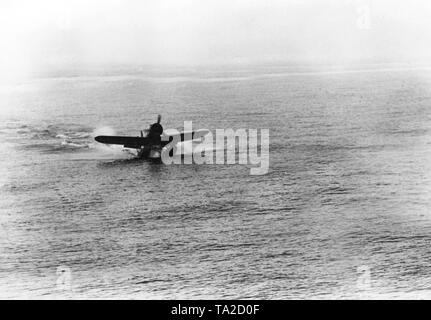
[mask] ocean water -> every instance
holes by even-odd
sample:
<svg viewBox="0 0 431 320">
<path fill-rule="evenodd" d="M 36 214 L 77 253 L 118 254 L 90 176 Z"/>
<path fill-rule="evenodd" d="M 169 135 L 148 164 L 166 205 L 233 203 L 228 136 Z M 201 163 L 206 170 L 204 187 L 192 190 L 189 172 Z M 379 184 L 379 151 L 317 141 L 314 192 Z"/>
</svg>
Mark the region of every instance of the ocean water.
<svg viewBox="0 0 431 320">
<path fill-rule="evenodd" d="M 330 69 L 306 67 L 246 67 L 239 69 L 116 70 L 112 72 L 79 72 L 53 75 L 0 86 L 0 298 L 162 298 L 311 299 L 324 298 L 431 298 L 431 69 L 372 65 L 345 69 Z M 184 121 L 192 121 L 195 129 L 270 129 L 270 168 L 266 175 L 252 176 L 248 165 L 165 165 L 136 160 L 131 152 L 97 144 L 92 137 L 101 133 L 137 135 L 155 121 L 160 112 L 165 129 L 181 127 Z"/>
</svg>

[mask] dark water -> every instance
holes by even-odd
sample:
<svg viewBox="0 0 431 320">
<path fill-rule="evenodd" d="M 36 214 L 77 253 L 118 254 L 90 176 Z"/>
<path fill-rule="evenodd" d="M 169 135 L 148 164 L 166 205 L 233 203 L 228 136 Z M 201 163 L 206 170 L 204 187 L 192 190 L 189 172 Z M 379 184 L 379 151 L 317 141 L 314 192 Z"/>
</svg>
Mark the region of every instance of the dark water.
<svg viewBox="0 0 431 320">
<path fill-rule="evenodd" d="M 377 70 L 323 71 L 311 69 L 252 68 L 228 72 L 219 70 L 121 73 L 43 78 L 16 85 L 3 85 L 0 90 L 0 297 L 13 298 L 295 298 L 431 297 L 431 70 L 383 68 Z M 267 175 L 252 176 L 247 165 L 163 165 L 138 161 L 128 152 L 95 144 L 92 137 L 99 133 L 137 134 L 155 120 L 160 112 L 165 128 L 181 127 L 184 121 L 193 121 L 194 128 L 270 128 L 270 169 Z"/>
</svg>

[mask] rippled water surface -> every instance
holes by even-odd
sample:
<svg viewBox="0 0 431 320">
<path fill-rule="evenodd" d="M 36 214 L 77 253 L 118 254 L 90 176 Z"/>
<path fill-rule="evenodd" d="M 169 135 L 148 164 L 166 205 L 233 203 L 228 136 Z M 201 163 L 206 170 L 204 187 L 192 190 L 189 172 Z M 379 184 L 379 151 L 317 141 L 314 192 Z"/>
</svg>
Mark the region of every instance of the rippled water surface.
<svg viewBox="0 0 431 320">
<path fill-rule="evenodd" d="M 389 68 L 332 71 L 256 68 L 233 71 L 186 71 L 91 74 L 44 78 L 0 86 L 0 298 L 327 298 L 390 297 L 431 297 L 431 70 Z M 165 165 L 139 161 L 129 152 L 96 144 L 92 138 L 99 133 L 136 135 L 154 121 L 160 112 L 164 128 L 182 127 L 183 121 L 193 121 L 194 128 L 270 128 L 270 169 L 267 175 L 252 176 L 247 165 Z"/>
</svg>

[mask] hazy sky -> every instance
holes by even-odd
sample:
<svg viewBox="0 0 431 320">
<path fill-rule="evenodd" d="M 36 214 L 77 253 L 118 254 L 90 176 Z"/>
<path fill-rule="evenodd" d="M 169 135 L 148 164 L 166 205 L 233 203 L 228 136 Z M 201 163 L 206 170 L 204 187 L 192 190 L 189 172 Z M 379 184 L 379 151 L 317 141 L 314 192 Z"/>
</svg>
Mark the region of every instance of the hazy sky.
<svg viewBox="0 0 431 320">
<path fill-rule="evenodd" d="M 0 71 L 4 75 L 75 66 L 88 66 L 111 63 L 130 64 L 185 64 L 190 65 L 236 63 L 259 63 L 297 61 L 333 63 L 365 59 L 375 59 L 391 61 L 427 59 L 431 58 L 431 0 L 289 0 L 121 0 L 40 0 L 36 1 L 0 0 Z"/>
</svg>

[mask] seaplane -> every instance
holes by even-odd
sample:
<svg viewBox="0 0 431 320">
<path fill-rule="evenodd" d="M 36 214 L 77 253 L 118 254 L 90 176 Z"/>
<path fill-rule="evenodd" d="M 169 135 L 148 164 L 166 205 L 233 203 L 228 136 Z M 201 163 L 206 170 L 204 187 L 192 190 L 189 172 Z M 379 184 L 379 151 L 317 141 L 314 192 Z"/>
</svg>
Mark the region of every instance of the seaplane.
<svg viewBox="0 0 431 320">
<path fill-rule="evenodd" d="M 181 142 L 197 140 L 209 133 L 209 130 L 203 129 L 195 131 L 186 131 L 171 133 L 164 132 L 163 126 L 161 124 L 161 115 L 158 115 L 157 122 L 150 125 L 149 129 L 141 130 L 140 135 L 135 137 L 129 136 L 108 136 L 104 135 L 96 136 L 95 139 L 97 142 L 109 145 L 121 145 L 125 148 L 138 150 L 137 156 L 142 159 L 157 160 L 155 161 L 161 160 L 162 150 L 170 143 L 175 140 L 177 143 Z M 170 154 L 172 157 L 173 150 L 171 148 Z"/>
</svg>

